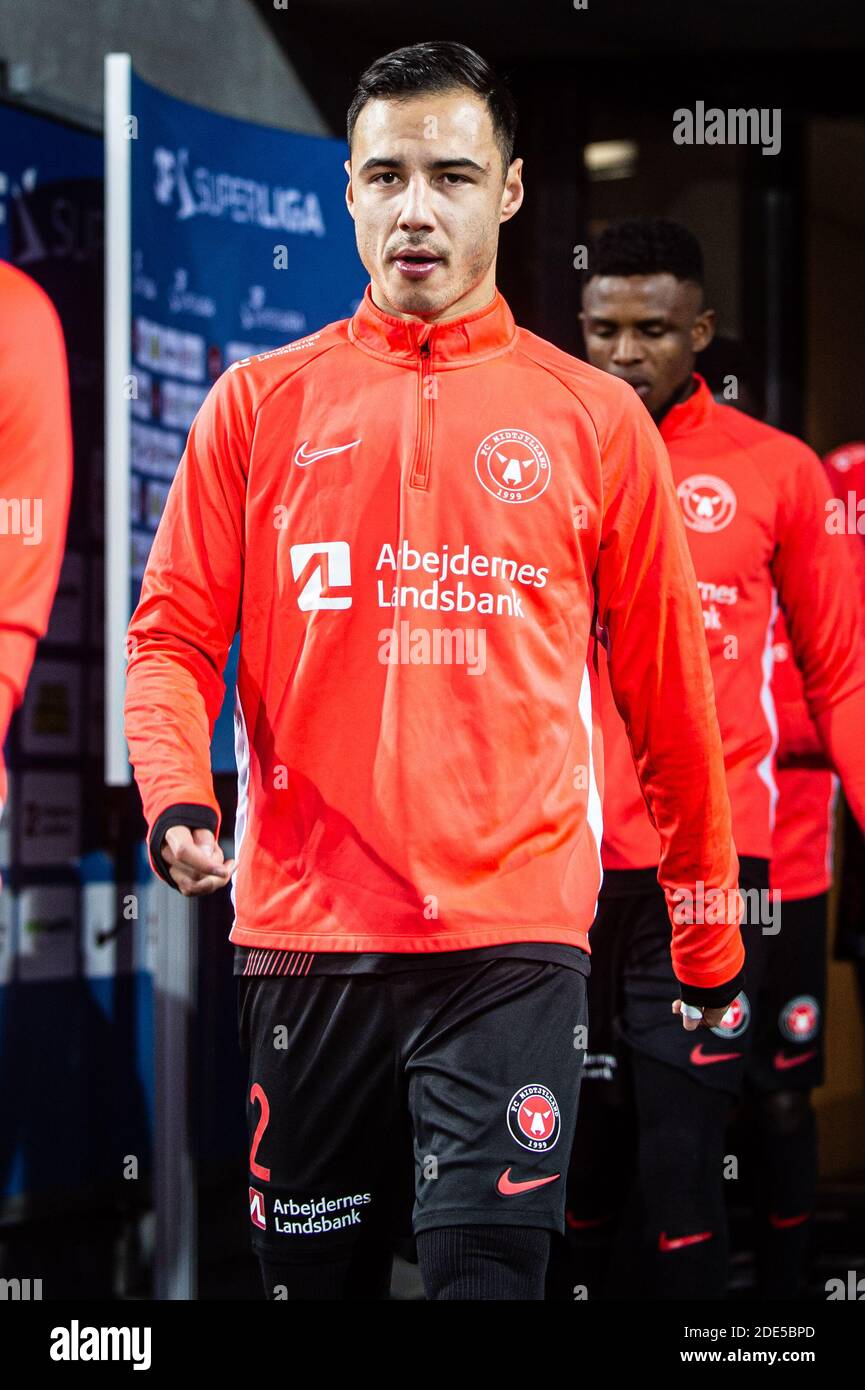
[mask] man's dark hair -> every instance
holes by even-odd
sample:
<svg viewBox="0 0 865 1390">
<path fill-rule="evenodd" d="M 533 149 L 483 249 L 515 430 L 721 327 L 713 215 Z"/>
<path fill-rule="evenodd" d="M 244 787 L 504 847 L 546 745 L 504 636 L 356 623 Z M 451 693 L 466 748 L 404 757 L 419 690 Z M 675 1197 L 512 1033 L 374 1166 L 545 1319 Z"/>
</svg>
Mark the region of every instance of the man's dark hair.
<svg viewBox="0 0 865 1390">
<path fill-rule="evenodd" d="M 671 220 L 658 218 L 629 218 L 609 224 L 595 239 L 589 250 L 587 276 L 629 276 L 668 273 L 681 281 L 691 281 L 702 287 L 704 283 L 703 260 L 701 248 L 696 236 L 683 225 Z"/>
<path fill-rule="evenodd" d="M 464 44 L 448 41 L 431 41 L 400 48 L 378 59 L 361 75 L 347 114 L 347 136 L 350 147 L 357 118 L 364 105 L 373 98 L 407 98 L 420 94 L 450 91 L 464 86 L 484 98 L 490 113 L 494 134 L 501 156 L 505 173 L 512 161 L 517 121 L 516 107 L 512 95 L 505 82 L 480 55 Z"/>
</svg>

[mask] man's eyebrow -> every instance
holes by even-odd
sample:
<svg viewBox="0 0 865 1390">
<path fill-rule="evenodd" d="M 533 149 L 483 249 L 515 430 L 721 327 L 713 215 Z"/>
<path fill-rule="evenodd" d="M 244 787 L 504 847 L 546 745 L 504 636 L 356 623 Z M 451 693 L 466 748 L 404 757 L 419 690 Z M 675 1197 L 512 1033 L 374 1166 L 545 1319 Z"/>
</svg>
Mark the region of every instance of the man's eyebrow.
<svg viewBox="0 0 865 1390">
<path fill-rule="evenodd" d="M 480 174 L 486 174 L 488 170 L 467 156 L 456 157 L 450 158 L 443 158 L 430 161 L 426 164 L 427 168 L 433 171 L 462 168 L 471 169 Z M 404 167 L 406 160 L 395 157 L 372 156 L 361 165 L 359 173 L 363 173 L 373 167 L 383 168 L 396 170 Z"/>
<path fill-rule="evenodd" d="M 456 168 L 462 168 L 471 169 L 481 174 L 487 173 L 488 169 L 468 157 L 463 156 L 450 159 L 445 158 L 432 161 L 429 163 L 428 167 L 434 170 L 440 170 Z"/>
</svg>

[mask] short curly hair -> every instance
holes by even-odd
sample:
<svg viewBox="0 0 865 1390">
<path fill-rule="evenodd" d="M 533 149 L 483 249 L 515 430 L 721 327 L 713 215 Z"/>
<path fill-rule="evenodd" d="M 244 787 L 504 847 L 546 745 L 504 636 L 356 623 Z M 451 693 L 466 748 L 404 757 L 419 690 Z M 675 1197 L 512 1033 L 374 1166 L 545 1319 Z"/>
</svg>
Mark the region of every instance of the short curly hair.
<svg viewBox="0 0 865 1390">
<path fill-rule="evenodd" d="M 587 276 L 630 276 L 668 273 L 681 281 L 690 281 L 702 287 L 704 283 L 703 257 L 699 241 L 689 229 L 673 220 L 658 218 L 630 218 L 611 223 L 594 239 L 589 250 Z"/>
</svg>

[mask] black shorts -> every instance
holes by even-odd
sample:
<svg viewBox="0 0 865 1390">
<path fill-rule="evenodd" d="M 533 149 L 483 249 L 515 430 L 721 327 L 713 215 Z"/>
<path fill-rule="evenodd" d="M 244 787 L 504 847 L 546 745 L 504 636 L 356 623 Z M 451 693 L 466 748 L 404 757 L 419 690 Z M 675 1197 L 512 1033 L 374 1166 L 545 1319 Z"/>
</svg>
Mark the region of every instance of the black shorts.
<svg viewBox="0 0 865 1390">
<path fill-rule="evenodd" d="M 809 898 L 783 901 L 782 932 L 769 941 L 766 966 L 758 1000 L 755 1036 L 746 1067 L 747 1085 L 760 1092 L 796 1089 L 811 1089 L 823 1083 L 824 1067 L 823 1017 L 825 1009 L 828 894 L 824 893 Z"/>
<path fill-rule="evenodd" d="M 586 1035 L 586 976 L 578 970 L 548 962 L 507 958 L 451 968 L 415 970 L 385 975 L 238 977 L 240 1044 L 248 1057 L 249 1203 L 253 1249 L 268 1259 L 292 1260 L 348 1248 L 358 1239 L 399 1239 L 435 1227 L 468 1224 L 522 1225 L 564 1231 L 565 1181 L 573 1140 Z"/>
<path fill-rule="evenodd" d="M 760 990 L 770 937 L 763 928 L 774 930 L 778 923 L 761 922 L 755 910 L 741 928 L 746 951 L 745 986 L 728 1010 L 721 1027 L 686 1031 L 670 1007 L 680 992 L 672 967 L 670 950 L 672 929 L 663 892 L 657 882 L 640 892 L 616 893 L 614 875 L 607 875 L 600 896 L 598 914 L 591 930 L 592 972 L 589 984 L 589 1042 L 584 1068 L 585 1081 L 605 1081 L 624 1103 L 631 1087 L 625 1059 L 628 1047 L 681 1070 L 702 1085 L 736 1095 L 743 1085 L 746 1058 L 753 1034 L 753 1002 Z M 753 892 L 745 905 L 759 908 L 754 892 L 768 892 L 768 861 L 751 860 L 740 866 L 740 887 Z"/>
</svg>

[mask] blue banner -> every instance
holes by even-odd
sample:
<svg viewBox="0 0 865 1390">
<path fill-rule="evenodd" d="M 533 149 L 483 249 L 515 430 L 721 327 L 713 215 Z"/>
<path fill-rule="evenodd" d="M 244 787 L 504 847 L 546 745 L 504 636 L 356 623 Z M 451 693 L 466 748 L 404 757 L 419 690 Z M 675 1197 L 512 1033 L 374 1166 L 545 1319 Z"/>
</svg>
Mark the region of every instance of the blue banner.
<svg viewBox="0 0 865 1390">
<path fill-rule="evenodd" d="M 151 544 L 193 418 L 214 380 L 235 360 L 281 345 L 353 313 L 368 280 L 356 253 L 353 225 L 344 204 L 346 146 L 342 141 L 299 135 L 214 114 L 165 95 L 132 74 L 132 367 L 138 392 L 131 404 L 131 607 L 135 606 Z M 226 667 L 226 698 L 214 734 L 212 763 L 215 771 L 234 771 L 233 714 L 237 640 Z"/>
</svg>

